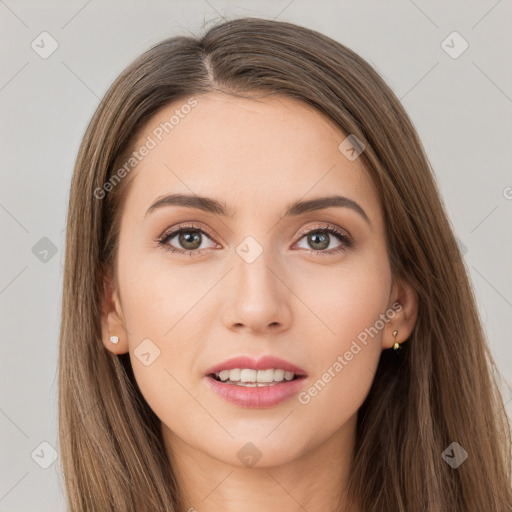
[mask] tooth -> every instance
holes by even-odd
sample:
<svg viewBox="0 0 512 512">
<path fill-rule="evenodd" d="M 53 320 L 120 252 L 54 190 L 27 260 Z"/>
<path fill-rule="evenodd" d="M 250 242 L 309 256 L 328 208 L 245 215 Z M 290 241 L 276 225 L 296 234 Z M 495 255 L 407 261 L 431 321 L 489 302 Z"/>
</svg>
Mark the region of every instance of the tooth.
<svg viewBox="0 0 512 512">
<path fill-rule="evenodd" d="M 229 370 L 229 380 L 232 381 L 240 381 L 241 374 L 241 370 L 239 369 L 233 369 Z"/>
<path fill-rule="evenodd" d="M 273 381 L 274 374 L 274 370 L 273 369 L 270 369 L 266 370 L 258 370 L 257 377 L 257 382 L 265 383 L 269 383 Z"/>
<path fill-rule="evenodd" d="M 241 371 L 240 378 L 241 382 L 254 382 L 256 381 L 257 371 L 252 369 L 242 369 Z"/>
<path fill-rule="evenodd" d="M 280 369 L 275 369 L 277 370 L 274 370 L 273 380 L 279 382 L 281 382 L 284 378 L 285 373 L 284 370 Z"/>
<path fill-rule="evenodd" d="M 218 379 L 223 382 L 230 381 L 227 383 L 259 383 L 263 385 L 281 382 L 284 380 L 291 381 L 295 376 L 293 372 L 287 371 L 280 369 L 275 369 L 257 370 L 245 368 L 235 368 L 237 369 L 223 370 L 215 374 Z"/>
</svg>

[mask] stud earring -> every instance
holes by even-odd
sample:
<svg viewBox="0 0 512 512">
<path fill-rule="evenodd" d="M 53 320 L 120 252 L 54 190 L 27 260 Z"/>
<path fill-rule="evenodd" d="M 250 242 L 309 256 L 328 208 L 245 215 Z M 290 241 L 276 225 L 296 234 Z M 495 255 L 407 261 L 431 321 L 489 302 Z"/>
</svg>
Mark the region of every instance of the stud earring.
<svg viewBox="0 0 512 512">
<path fill-rule="evenodd" d="M 111 342 L 115 344 L 117 344 L 119 340 L 119 337 L 117 336 L 111 336 L 110 339 Z"/>
<path fill-rule="evenodd" d="M 395 342 L 393 348 L 396 352 L 400 347 L 400 344 L 396 339 L 398 332 L 396 329 L 394 332 L 393 330 L 393 335 L 395 339 Z"/>
</svg>

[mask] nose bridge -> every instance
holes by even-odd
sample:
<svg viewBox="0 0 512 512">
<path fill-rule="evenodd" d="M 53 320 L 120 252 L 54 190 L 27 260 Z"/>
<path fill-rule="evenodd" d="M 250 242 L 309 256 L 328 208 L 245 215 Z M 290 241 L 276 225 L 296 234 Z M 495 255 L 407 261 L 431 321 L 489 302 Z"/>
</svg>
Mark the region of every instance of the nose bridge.
<svg viewBox="0 0 512 512">
<path fill-rule="evenodd" d="M 274 274 L 276 272 L 276 268 L 280 266 L 275 253 L 270 246 L 269 237 L 261 241 L 250 235 L 249 235 L 236 247 L 235 266 L 235 276 L 243 291 L 255 291 L 272 295 L 273 293 L 272 288 L 276 287 L 276 278 Z"/>
<path fill-rule="evenodd" d="M 235 249 L 231 284 L 233 293 L 227 302 L 230 313 L 226 317 L 229 324 L 243 324 L 255 330 L 262 329 L 270 325 L 286 323 L 288 307 L 284 302 L 286 298 L 286 288 L 281 281 L 283 277 L 278 278 L 282 272 L 280 271 L 281 265 L 276 252 L 269 247 L 269 236 L 264 244 L 260 243 L 255 237 L 247 236 Z"/>
</svg>

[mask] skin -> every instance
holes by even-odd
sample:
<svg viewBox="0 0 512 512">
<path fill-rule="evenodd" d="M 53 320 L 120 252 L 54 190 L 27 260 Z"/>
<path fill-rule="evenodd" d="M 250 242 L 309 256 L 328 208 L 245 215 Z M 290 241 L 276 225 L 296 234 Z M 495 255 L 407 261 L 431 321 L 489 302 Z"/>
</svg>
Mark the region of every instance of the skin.
<svg viewBox="0 0 512 512">
<path fill-rule="evenodd" d="M 105 347 L 116 355 L 129 352 L 136 380 L 146 400 L 161 421 L 166 448 L 188 507 L 199 511 L 324 510 L 356 510 L 343 500 L 353 453 L 357 412 L 369 391 L 382 349 L 393 347 L 395 328 L 400 342 L 410 335 L 417 317 L 417 295 L 406 281 L 392 281 L 380 200 L 360 158 L 350 162 L 337 148 L 346 136 L 335 123 L 306 104 L 288 98 L 243 99 L 219 93 L 197 96 L 198 104 L 136 167 L 122 215 L 116 284 L 109 278 L 103 304 L 102 330 Z M 295 396 L 274 407 L 259 409 L 244 408 L 227 402 L 210 390 L 203 377 L 210 366 L 237 355 L 277 355 L 304 369 L 309 375 L 303 387 L 306 391 L 348 349 L 360 333 L 371 326 L 398 301 L 403 307 L 308 404 L 301 404 Z M 179 206 L 166 206 L 145 217 L 146 210 L 158 197 L 171 193 L 191 193 L 218 199 L 238 212 L 231 218 Z M 202 236 L 199 257 L 171 253 L 154 241 L 171 227 L 191 221 L 211 234 Z M 327 196 L 335 193 L 351 198 L 365 210 L 372 227 L 354 209 L 334 207 L 280 219 L 289 202 Z M 299 231 L 332 225 L 348 232 L 354 244 L 345 250 L 327 255 L 318 254 L 344 245 L 343 241 L 328 233 L 329 247 L 320 249 Z M 144 126 L 134 147 L 139 147 L 159 124 L 165 121 L 186 101 L 179 101 L 163 108 Z M 247 263 L 235 250 L 247 236 L 252 236 L 264 251 L 253 263 Z M 143 339 L 150 339 L 161 354 L 147 367 L 133 353 Z M 261 453 L 261 460 L 249 468 L 236 455 L 250 441 Z M 166 244 L 185 250 L 176 236 Z M 108 338 L 119 335 L 119 344 L 113 345 Z"/>
</svg>

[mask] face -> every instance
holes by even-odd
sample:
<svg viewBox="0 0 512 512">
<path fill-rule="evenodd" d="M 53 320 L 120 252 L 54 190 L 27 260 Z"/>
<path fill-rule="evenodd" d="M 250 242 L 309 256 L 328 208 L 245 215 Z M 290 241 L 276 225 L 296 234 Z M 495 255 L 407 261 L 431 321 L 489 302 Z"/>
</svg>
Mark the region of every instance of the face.
<svg viewBox="0 0 512 512">
<path fill-rule="evenodd" d="M 259 466 L 284 464 L 317 447 L 351 423 L 369 391 L 382 349 L 393 345 L 392 331 L 402 314 L 391 308 L 400 293 L 392 284 L 380 200 L 360 158 L 349 158 L 338 146 L 348 137 L 330 120 L 307 105 L 287 98 L 241 99 L 216 93 L 196 97 L 194 102 L 179 101 L 163 109 L 146 124 L 134 148 L 149 147 L 134 170 L 121 219 L 117 282 L 112 309 L 106 317 L 110 334 L 120 335 L 119 344 L 105 343 L 113 353 L 128 352 L 141 393 L 161 421 L 166 438 L 220 461 L 240 466 L 251 451 L 259 452 Z M 254 376 L 273 380 L 272 385 L 250 386 L 217 382 L 207 373 L 231 368 L 224 362 L 237 357 L 249 357 L 230 366 L 246 370 L 237 377 L 252 381 Z M 291 370 L 295 377 L 290 381 L 279 371 L 257 373 L 257 369 Z M 333 196 L 345 197 L 324 205 L 310 201 Z M 190 196 L 180 201 L 161 200 L 170 195 Z M 221 374 L 236 382 L 237 371 Z M 290 208 L 296 202 L 305 202 L 307 206 Z"/>
</svg>

